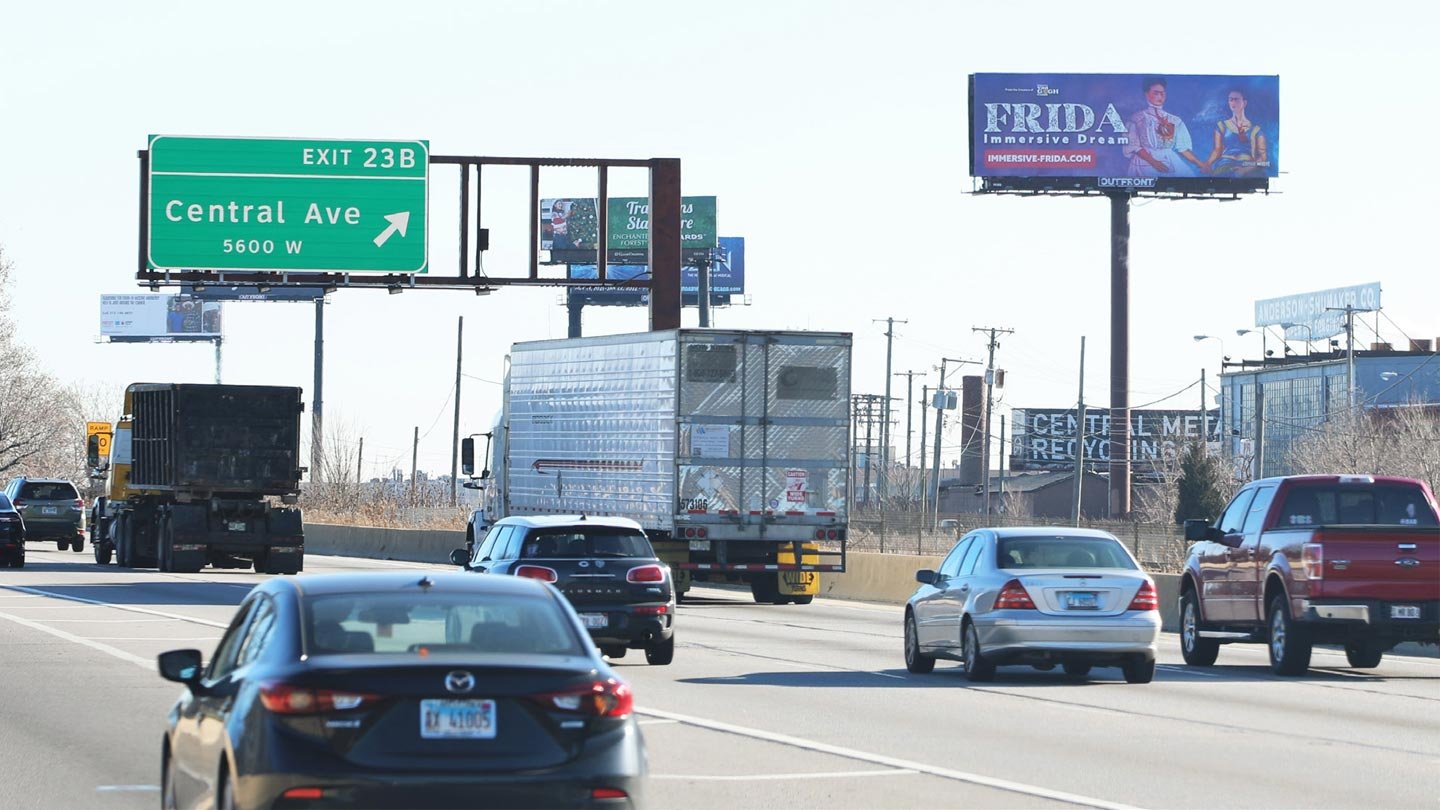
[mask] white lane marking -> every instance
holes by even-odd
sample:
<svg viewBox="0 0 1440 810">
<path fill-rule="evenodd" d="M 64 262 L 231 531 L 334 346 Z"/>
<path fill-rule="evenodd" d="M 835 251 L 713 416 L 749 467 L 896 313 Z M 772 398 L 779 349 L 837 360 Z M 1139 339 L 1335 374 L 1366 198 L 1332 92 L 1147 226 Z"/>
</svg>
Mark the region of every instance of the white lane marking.
<svg viewBox="0 0 1440 810">
<path fill-rule="evenodd" d="M 636 721 L 638 725 L 643 726 L 660 725 L 677 724 L 680 722 L 675 720 L 653 719 L 645 720 Z"/>
<path fill-rule="evenodd" d="M 102 785 L 96 787 L 96 792 L 160 792 L 160 786 L 156 785 Z"/>
<path fill-rule="evenodd" d="M 761 730 L 744 727 L 718 721 L 654 709 L 636 708 L 636 712 L 647 716 L 676 720 L 684 724 L 865 762 L 899 770 L 906 770 L 1020 794 L 1104 810 L 1136 810 L 1133 806 L 1056 790 L 926 764 Z"/>
<path fill-rule="evenodd" d="M 151 609 L 50 592 L 40 589 L 21 586 L 12 586 L 0 585 L 0 588 L 20 591 L 41 596 L 78 602 L 120 610 L 158 616 L 181 621 L 190 622 L 223 629 L 228 627 L 228 622 L 218 622 Z M 55 606 L 59 607 L 79 607 L 77 606 Z"/>
<path fill-rule="evenodd" d="M 648 777 L 655 780 L 698 781 L 789 781 L 809 779 L 821 779 L 895 776 L 908 775 L 916 775 L 918 771 L 899 769 L 839 772 L 815 772 L 772 774 L 734 775 L 652 774 Z"/>
<path fill-rule="evenodd" d="M 140 657 L 114 647 L 82 637 L 26 619 L 6 613 L 0 611 L 0 618 L 7 619 L 18 624 L 47 633 L 62 639 L 83 645 L 93 649 L 134 664 L 148 670 L 153 669 L 156 665 L 153 660 Z"/>
<path fill-rule="evenodd" d="M 103 623 L 163 623 L 175 621 L 171 619 L 154 618 L 156 619 L 45 619 L 44 621 L 51 624 L 58 623 L 84 623 L 88 624 Z"/>
<path fill-rule="evenodd" d="M 205 637 L 94 637 L 87 637 L 91 640 L 99 641 L 104 640 L 143 641 L 173 641 L 177 642 L 194 641 L 216 641 L 221 637 L 213 636 L 207 636 Z"/>
<path fill-rule="evenodd" d="M 1211 678 L 1219 678 L 1223 675 L 1216 673 L 1203 671 L 1197 668 L 1182 665 L 1162 664 L 1157 668 L 1167 671 L 1188 675 Z"/>
</svg>

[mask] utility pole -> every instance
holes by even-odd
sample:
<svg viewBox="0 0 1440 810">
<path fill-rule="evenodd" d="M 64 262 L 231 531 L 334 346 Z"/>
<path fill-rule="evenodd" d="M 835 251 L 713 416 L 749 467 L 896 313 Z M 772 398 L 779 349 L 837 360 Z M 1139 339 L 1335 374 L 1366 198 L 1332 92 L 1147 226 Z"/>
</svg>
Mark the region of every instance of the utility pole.
<svg viewBox="0 0 1440 810">
<path fill-rule="evenodd" d="M 711 283 L 710 270 L 714 263 L 715 253 L 719 248 L 713 248 L 697 261 L 699 326 L 704 329 L 711 326 L 711 312 L 710 291 Z"/>
<path fill-rule="evenodd" d="M 888 496 L 888 488 L 890 456 L 891 392 L 893 343 L 893 326 L 897 321 L 892 317 L 884 319 L 887 325 L 885 335 L 887 339 L 885 388 L 883 408 L 883 419 L 881 427 L 881 463 L 878 482 L 879 488 L 879 495 L 882 501 Z M 904 324 L 909 322 L 902 320 L 897 322 Z"/>
<path fill-rule="evenodd" d="M 913 408 L 913 379 L 917 372 L 912 370 L 904 372 L 898 372 L 893 376 L 907 376 L 907 393 L 906 397 L 907 407 L 906 454 L 905 458 L 907 470 L 912 466 L 912 451 L 911 440 L 913 432 L 912 424 Z"/>
<path fill-rule="evenodd" d="M 410 499 L 412 507 L 415 504 L 417 479 L 418 457 L 418 440 L 419 438 L 418 425 L 414 427 L 414 437 L 412 443 L 412 469 L 410 491 Z"/>
<path fill-rule="evenodd" d="M 974 327 L 971 332 L 988 333 L 988 359 L 985 377 L 986 389 L 986 405 L 982 454 L 983 458 L 983 494 L 984 510 L 987 516 L 990 512 L 990 469 L 991 411 L 993 404 L 993 391 L 995 380 L 994 354 L 999 345 L 996 335 L 1013 333 L 1014 329 L 987 327 Z"/>
<path fill-rule="evenodd" d="M 1346 314 L 1348 406 L 1352 412 L 1356 407 L 1357 393 L 1355 382 L 1354 353 L 1354 315 L 1358 312 L 1368 312 L 1373 311 L 1368 309 L 1358 309 L 1348 304 L 1344 307 L 1326 307 L 1327 311 L 1342 311 Z"/>
<path fill-rule="evenodd" d="M 457 330 L 457 359 L 455 381 L 454 404 L 454 427 L 452 437 L 452 461 L 450 473 L 450 503 L 452 507 L 457 505 L 458 462 L 461 397 L 462 363 L 463 349 L 463 316 L 459 316 Z"/>
<path fill-rule="evenodd" d="M 1206 369 L 1202 367 L 1200 382 L 1200 415 L 1201 433 L 1200 452 L 1201 456 L 1208 456 L 1208 412 L 1206 406 Z"/>
<path fill-rule="evenodd" d="M 363 445 L 364 439 L 362 435 L 359 439 L 359 443 L 357 455 L 357 484 L 363 484 Z"/>
<path fill-rule="evenodd" d="M 1073 516 L 1074 525 L 1078 528 L 1082 512 L 1084 462 L 1085 456 L 1085 440 L 1087 436 L 1086 422 L 1087 418 L 1084 396 L 1084 374 L 1086 337 L 1082 335 L 1080 350 L 1079 390 L 1077 404 L 1077 425 L 1076 434 L 1074 495 L 1073 500 L 1074 505 Z"/>
<path fill-rule="evenodd" d="M 999 473 L 999 496 L 1002 510 L 1004 506 L 1005 484 L 1006 442 L 1006 417 L 1002 414 L 1000 418 L 1000 437 L 998 457 Z"/>
<path fill-rule="evenodd" d="M 921 511 L 923 515 L 926 511 L 926 505 L 928 501 L 927 473 L 927 466 L 924 461 L 926 444 L 926 420 L 924 411 L 929 401 L 929 386 L 922 386 L 922 399 L 920 403 L 922 407 L 921 423 L 921 433 L 919 450 L 920 460 L 919 468 L 920 474 L 920 485 L 919 490 Z"/>
</svg>

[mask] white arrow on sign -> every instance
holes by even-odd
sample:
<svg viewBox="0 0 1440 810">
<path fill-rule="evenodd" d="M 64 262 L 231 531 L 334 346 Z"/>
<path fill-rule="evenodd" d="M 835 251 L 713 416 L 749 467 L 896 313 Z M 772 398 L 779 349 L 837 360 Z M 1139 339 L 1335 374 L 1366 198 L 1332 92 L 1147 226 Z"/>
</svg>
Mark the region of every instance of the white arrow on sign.
<svg viewBox="0 0 1440 810">
<path fill-rule="evenodd" d="M 383 218 L 390 223 L 373 241 L 377 247 L 382 247 L 397 230 L 402 239 L 406 234 L 410 212 L 406 211 L 387 215 Z"/>
</svg>

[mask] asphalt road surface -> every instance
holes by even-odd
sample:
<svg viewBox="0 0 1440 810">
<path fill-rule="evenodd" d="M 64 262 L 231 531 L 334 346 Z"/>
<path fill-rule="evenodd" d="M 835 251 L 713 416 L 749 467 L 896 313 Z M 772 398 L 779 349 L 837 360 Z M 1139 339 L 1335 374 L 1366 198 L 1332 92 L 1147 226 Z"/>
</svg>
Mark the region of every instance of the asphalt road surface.
<svg viewBox="0 0 1440 810">
<path fill-rule="evenodd" d="M 902 666 L 899 607 L 819 600 L 810 606 L 761 606 L 734 590 L 700 589 L 679 611 L 675 664 L 650 668 L 638 650 L 616 663 L 633 685 L 651 758 L 650 806 L 672 808 L 1190 807 L 1435 807 L 1440 796 L 1440 659 L 1388 655 L 1378 670 L 1351 670 L 1338 650 L 1318 650 L 1309 676 L 1281 680 L 1269 674 L 1262 645 L 1228 645 L 1213 669 L 1183 667 L 1174 635 L 1163 637 L 1157 678 L 1149 685 L 1126 685 L 1117 669 L 1095 670 L 1085 683 L 1027 668 L 1002 668 L 995 683 L 972 687 L 958 665 L 941 662 L 930 676 L 909 675 Z M 230 571 L 170 574 L 95 566 L 91 556 L 34 547 L 23 570 L 0 570 L 0 808 L 153 807 L 158 803 L 159 753 L 164 716 L 180 689 L 155 674 L 154 655 L 169 648 L 198 647 L 210 653 L 233 609 L 261 575 Z M 435 568 L 419 564 L 308 556 L 307 572 Z"/>
</svg>

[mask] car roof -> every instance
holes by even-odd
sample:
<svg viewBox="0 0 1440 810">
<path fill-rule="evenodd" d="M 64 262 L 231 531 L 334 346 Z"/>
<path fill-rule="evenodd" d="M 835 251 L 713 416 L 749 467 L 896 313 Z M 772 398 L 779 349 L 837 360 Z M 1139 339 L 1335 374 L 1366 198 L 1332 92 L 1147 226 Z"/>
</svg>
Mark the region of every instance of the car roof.
<svg viewBox="0 0 1440 810">
<path fill-rule="evenodd" d="M 1102 530 L 1064 526 L 1031 526 L 1029 527 L 997 527 L 989 529 L 1000 538 L 1047 537 L 1069 537 L 1119 540 L 1112 534 Z"/>
<path fill-rule="evenodd" d="M 70 480 L 57 478 L 45 478 L 22 476 L 18 479 L 27 483 L 62 484 L 71 484 Z"/>
<path fill-rule="evenodd" d="M 612 516 L 594 516 L 579 514 L 570 515 L 510 516 L 496 522 L 494 526 L 523 526 L 529 528 L 546 528 L 579 526 L 588 527 L 603 527 L 632 529 L 643 532 L 641 525 L 632 519 Z"/>
<path fill-rule="evenodd" d="M 433 572 L 420 569 L 402 571 L 355 572 L 305 575 L 294 578 L 275 578 L 266 583 L 274 588 L 289 586 L 302 597 L 307 597 L 359 593 L 409 592 L 434 594 L 470 594 L 548 596 L 551 588 L 542 582 L 524 577 L 484 576 L 458 572 Z M 421 586 L 421 581 L 428 581 L 428 586 Z"/>
</svg>

